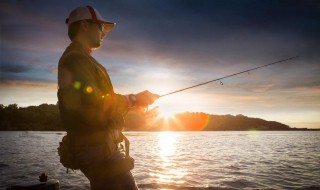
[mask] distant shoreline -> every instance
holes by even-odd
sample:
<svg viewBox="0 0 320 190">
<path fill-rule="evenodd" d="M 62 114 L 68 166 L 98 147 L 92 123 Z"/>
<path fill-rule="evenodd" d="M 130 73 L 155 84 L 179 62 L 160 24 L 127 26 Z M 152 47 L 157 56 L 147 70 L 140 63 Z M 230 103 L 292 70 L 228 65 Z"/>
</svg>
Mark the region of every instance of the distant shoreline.
<svg viewBox="0 0 320 190">
<path fill-rule="evenodd" d="M 268 121 L 258 118 L 253 118 L 243 115 L 212 115 L 201 112 L 190 112 L 178 113 L 173 116 L 168 118 L 160 117 L 162 115 L 156 107 L 146 112 L 142 109 L 136 109 L 129 112 L 126 116 L 125 131 L 150 132 L 156 132 L 171 131 L 175 132 L 202 131 L 319 131 L 320 128 L 293 128 L 285 124 L 275 121 Z M 42 104 L 38 106 L 20 107 L 16 104 L 11 104 L 7 106 L 0 105 L 0 131 L 65 131 L 62 123 L 60 119 L 59 109 L 57 105 Z"/>
<path fill-rule="evenodd" d="M 199 131 L 164 131 L 166 130 L 158 131 L 137 131 L 127 130 L 123 130 L 123 132 L 225 132 L 223 131 L 227 132 L 230 131 L 230 132 L 234 131 L 235 132 L 240 132 L 249 131 L 247 132 L 254 131 L 271 131 L 269 132 L 276 131 L 320 131 L 320 129 L 316 128 L 317 129 L 302 129 L 296 128 L 298 129 L 284 130 L 219 130 L 203 131 L 205 130 Z M 41 130 L 43 131 L 37 130 L 0 130 L 0 132 L 52 132 L 63 133 L 67 131 L 55 130 Z"/>
</svg>

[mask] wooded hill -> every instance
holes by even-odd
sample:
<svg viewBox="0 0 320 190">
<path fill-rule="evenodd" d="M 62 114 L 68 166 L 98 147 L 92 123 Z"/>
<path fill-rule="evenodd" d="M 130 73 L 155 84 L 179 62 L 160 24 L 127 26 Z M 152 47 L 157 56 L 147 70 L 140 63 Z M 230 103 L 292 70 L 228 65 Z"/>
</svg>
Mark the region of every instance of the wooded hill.
<svg viewBox="0 0 320 190">
<path fill-rule="evenodd" d="M 255 130 L 294 130 L 297 128 L 291 128 L 287 125 L 278 122 L 265 120 L 257 118 L 252 118 L 242 115 L 211 115 L 204 113 L 194 113 L 188 112 L 176 114 L 173 117 L 167 118 L 160 117 L 157 107 L 147 112 L 142 109 L 137 109 L 130 111 L 126 117 L 126 131 L 164 131 L 168 130 L 175 131 L 212 131 Z M 64 129 L 60 119 L 58 105 L 53 105 L 43 104 L 38 106 L 20 107 L 16 104 L 11 104 L 7 106 L 0 104 L 0 131 L 64 131 Z"/>
</svg>

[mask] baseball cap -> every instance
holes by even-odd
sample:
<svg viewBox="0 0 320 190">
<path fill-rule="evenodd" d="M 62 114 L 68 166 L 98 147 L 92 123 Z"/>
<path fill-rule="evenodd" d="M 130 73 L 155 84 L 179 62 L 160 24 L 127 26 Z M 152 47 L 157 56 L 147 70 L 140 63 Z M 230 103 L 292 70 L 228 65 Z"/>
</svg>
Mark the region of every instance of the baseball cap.
<svg viewBox="0 0 320 190">
<path fill-rule="evenodd" d="M 104 20 L 101 15 L 96 9 L 91 6 L 85 6 L 83 7 L 78 7 L 74 9 L 66 20 L 66 24 L 70 25 L 71 24 L 77 21 L 84 20 L 91 20 L 94 22 L 98 22 L 104 25 L 104 31 L 102 32 L 109 32 L 113 29 L 116 24 L 112 22 Z"/>
</svg>

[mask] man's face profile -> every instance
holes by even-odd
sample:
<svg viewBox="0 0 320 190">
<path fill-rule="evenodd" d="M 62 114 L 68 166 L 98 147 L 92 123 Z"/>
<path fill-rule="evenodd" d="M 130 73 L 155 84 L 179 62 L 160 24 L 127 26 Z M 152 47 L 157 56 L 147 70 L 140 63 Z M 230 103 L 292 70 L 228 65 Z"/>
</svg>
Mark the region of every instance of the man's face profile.
<svg viewBox="0 0 320 190">
<path fill-rule="evenodd" d="M 106 35 L 107 34 L 103 32 L 104 28 L 103 24 L 98 22 L 86 21 L 84 21 L 88 23 L 88 27 L 86 31 L 88 44 L 90 47 L 91 48 L 97 49 L 100 48 Z"/>
</svg>

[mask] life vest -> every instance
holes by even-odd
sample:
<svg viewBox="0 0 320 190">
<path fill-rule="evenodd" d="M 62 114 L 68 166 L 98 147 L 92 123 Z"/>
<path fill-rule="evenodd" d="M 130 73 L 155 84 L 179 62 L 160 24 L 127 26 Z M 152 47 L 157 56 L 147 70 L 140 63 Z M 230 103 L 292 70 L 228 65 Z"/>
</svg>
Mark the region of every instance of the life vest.
<svg viewBox="0 0 320 190">
<path fill-rule="evenodd" d="M 63 54 L 59 62 L 58 71 L 58 82 L 59 88 L 57 94 L 61 120 L 68 134 L 62 140 L 58 149 L 61 163 L 68 168 L 75 169 L 79 169 L 79 165 L 76 161 L 76 156 L 78 152 L 86 147 L 95 146 L 104 147 L 106 150 L 106 157 L 113 155 L 119 148 L 120 144 L 124 139 L 122 132 L 124 125 L 124 116 L 128 110 L 127 99 L 122 95 L 114 93 L 113 87 L 109 76 L 105 68 L 86 52 L 79 42 L 72 42 Z"/>
</svg>

